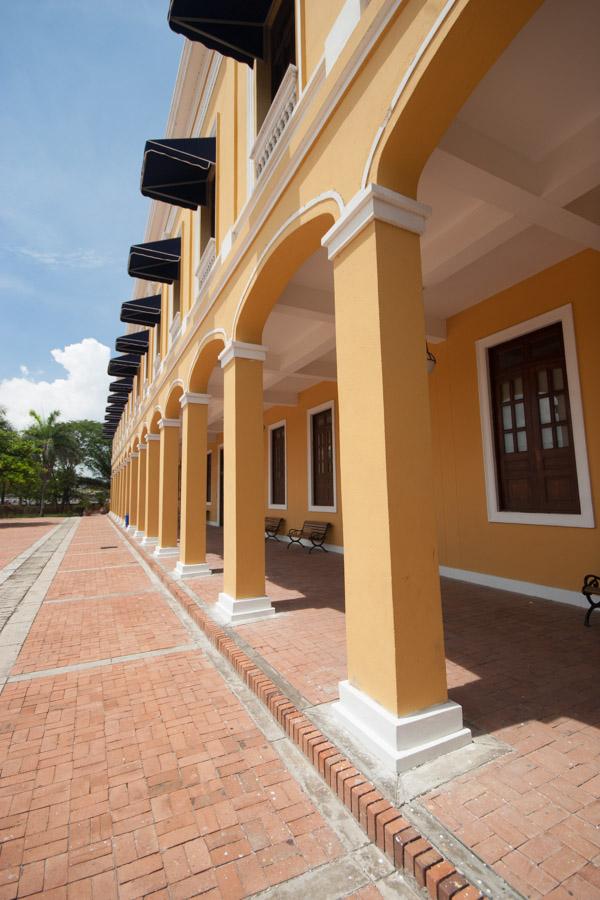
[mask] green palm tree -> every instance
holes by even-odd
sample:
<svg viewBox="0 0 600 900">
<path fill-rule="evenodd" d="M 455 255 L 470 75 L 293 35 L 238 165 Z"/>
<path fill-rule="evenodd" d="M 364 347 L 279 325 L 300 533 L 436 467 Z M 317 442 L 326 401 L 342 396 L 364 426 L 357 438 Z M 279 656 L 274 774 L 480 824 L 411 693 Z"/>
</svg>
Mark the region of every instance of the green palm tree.
<svg viewBox="0 0 600 900">
<path fill-rule="evenodd" d="M 43 517 L 47 486 L 53 474 L 57 462 L 68 464 L 75 461 L 76 449 L 73 439 L 66 423 L 58 421 L 60 414 L 58 410 L 51 411 L 48 416 L 44 416 L 31 409 L 30 415 L 34 421 L 25 434 L 35 443 L 40 464 L 41 480 L 40 508 L 39 515 Z"/>
</svg>

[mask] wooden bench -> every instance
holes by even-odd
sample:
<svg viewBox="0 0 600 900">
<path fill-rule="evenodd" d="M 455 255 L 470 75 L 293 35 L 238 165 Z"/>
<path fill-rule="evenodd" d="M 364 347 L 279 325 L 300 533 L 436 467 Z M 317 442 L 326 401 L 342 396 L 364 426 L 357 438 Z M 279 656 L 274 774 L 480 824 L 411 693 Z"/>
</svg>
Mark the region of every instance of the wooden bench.
<svg viewBox="0 0 600 900">
<path fill-rule="evenodd" d="M 600 575 L 589 574 L 584 577 L 584 583 L 581 591 L 590 604 L 590 608 L 587 612 L 585 618 L 585 625 L 590 627 L 590 619 L 592 612 L 596 609 L 600 609 Z M 593 600 L 592 597 L 597 597 L 597 600 Z"/>
<path fill-rule="evenodd" d="M 309 554 L 318 549 L 328 552 L 324 544 L 326 536 L 331 523 L 323 522 L 305 521 L 301 529 L 290 529 L 288 533 L 290 541 L 287 548 L 288 550 L 294 543 L 303 547 L 302 540 L 304 539 L 310 541 L 312 545 L 309 549 Z"/>
<path fill-rule="evenodd" d="M 266 540 L 270 539 L 279 542 L 277 535 L 283 523 L 283 518 L 271 517 L 266 517 L 264 527 Z"/>
</svg>

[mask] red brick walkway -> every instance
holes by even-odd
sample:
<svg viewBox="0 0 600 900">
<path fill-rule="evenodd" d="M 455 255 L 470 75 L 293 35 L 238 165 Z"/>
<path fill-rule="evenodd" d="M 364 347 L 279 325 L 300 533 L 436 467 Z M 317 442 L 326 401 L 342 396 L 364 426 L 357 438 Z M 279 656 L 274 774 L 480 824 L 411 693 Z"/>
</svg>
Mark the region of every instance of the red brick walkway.
<svg viewBox="0 0 600 900">
<path fill-rule="evenodd" d="M 266 736 L 197 642 L 194 632 L 173 611 L 161 587 L 146 574 L 106 517 L 81 520 L 0 697 L 0 900 L 17 897 L 88 898 L 241 898 L 286 882 L 287 896 L 348 896 L 358 889 L 365 900 L 382 895 L 374 882 L 383 877 L 397 877 L 383 860 L 358 863 L 357 854 L 373 850 L 351 821 L 336 835 L 331 821 L 345 822 L 343 808 L 320 810 L 284 759 L 286 739 Z M 324 880 L 303 889 L 302 876 L 311 873 Z M 333 876 L 337 888 L 319 891 L 315 884 L 330 884 Z M 396 896 L 414 896 L 411 889 L 395 888 Z M 129 654 L 142 654 L 131 660 L 118 659 Z"/>
<path fill-rule="evenodd" d="M 508 752 L 495 761 L 453 779 L 421 799 L 426 808 L 509 883 L 527 897 L 600 899 L 600 614 L 589 629 L 583 628 L 583 610 L 442 578 L 448 680 L 451 698 L 462 704 L 466 721 L 476 734 L 488 734 L 499 740 Z M 338 681 L 346 677 L 343 589 L 343 557 L 332 554 L 310 555 L 269 542 L 266 547 L 267 589 L 278 611 L 275 618 L 236 628 L 245 641 L 312 705 L 336 699 Z M 213 604 L 222 585 L 221 574 L 189 582 L 200 598 Z M 211 564 L 222 568 L 220 529 L 207 529 Z"/>
<path fill-rule="evenodd" d="M 51 531 L 61 519 L 37 519 L 8 519 L 0 520 L 0 570 L 6 566 L 18 556 Z"/>
</svg>

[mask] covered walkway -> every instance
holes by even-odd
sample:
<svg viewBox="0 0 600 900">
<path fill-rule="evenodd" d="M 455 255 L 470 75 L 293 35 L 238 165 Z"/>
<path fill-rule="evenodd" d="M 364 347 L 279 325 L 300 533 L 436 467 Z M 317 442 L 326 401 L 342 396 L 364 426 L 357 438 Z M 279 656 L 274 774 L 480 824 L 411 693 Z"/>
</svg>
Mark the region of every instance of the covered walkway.
<svg viewBox="0 0 600 900">
<path fill-rule="evenodd" d="M 475 736 L 487 735 L 497 742 L 497 758 L 454 777 L 451 763 L 441 785 L 420 798 L 430 812 L 516 889 L 528 897 L 600 897 L 600 697 L 597 680 L 600 669 L 600 614 L 590 629 L 583 628 L 583 609 L 444 578 L 442 587 L 449 696 L 463 706 L 465 721 Z M 266 547 L 267 590 L 277 610 L 273 618 L 237 627 L 235 631 L 287 684 L 290 696 L 308 708 L 337 699 L 338 682 L 346 677 L 343 572 L 343 556 L 332 553 L 311 554 L 268 541 Z M 222 530 L 208 527 L 208 560 L 215 574 L 187 582 L 201 601 L 213 605 L 222 587 Z M 163 564 L 173 568 L 175 559 L 166 559 Z"/>
</svg>

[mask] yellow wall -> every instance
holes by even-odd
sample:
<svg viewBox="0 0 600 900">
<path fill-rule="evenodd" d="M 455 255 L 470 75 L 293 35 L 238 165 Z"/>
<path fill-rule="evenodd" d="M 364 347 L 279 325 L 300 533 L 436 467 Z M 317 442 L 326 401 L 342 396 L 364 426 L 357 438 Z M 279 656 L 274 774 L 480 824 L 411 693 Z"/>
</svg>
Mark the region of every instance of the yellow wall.
<svg viewBox="0 0 600 900">
<path fill-rule="evenodd" d="M 344 4 L 344 0 L 302 0 L 301 5 L 301 19 L 300 28 L 302 36 L 302 47 L 298 47 L 298 52 L 302 54 L 303 79 L 304 85 L 309 81 L 324 52 L 326 39 L 340 11 Z"/>
<path fill-rule="evenodd" d="M 599 529 L 491 523 L 487 521 L 481 429 L 474 341 L 560 306 L 572 303 L 590 471 L 596 523 L 600 514 L 600 355 L 597 348 L 600 331 L 600 254 L 590 250 L 576 255 L 449 319 L 447 341 L 434 347 L 438 363 L 430 378 L 437 515 L 440 563 L 447 566 L 571 590 L 580 589 L 583 574 L 598 570 L 600 555 Z"/>
<path fill-rule="evenodd" d="M 264 418 L 265 500 L 265 516 L 284 517 L 282 533 L 286 533 L 291 528 L 300 528 L 305 520 L 329 522 L 332 526 L 327 536 L 327 544 L 343 545 L 341 498 L 339 475 L 339 443 L 337 397 L 337 387 L 334 383 L 324 382 L 300 393 L 298 405 L 294 407 L 274 407 L 266 411 Z M 334 401 L 337 512 L 314 512 L 308 510 L 308 434 L 307 411 L 329 401 Z M 268 426 L 285 420 L 286 428 L 287 505 L 285 510 L 268 508 Z"/>
</svg>

